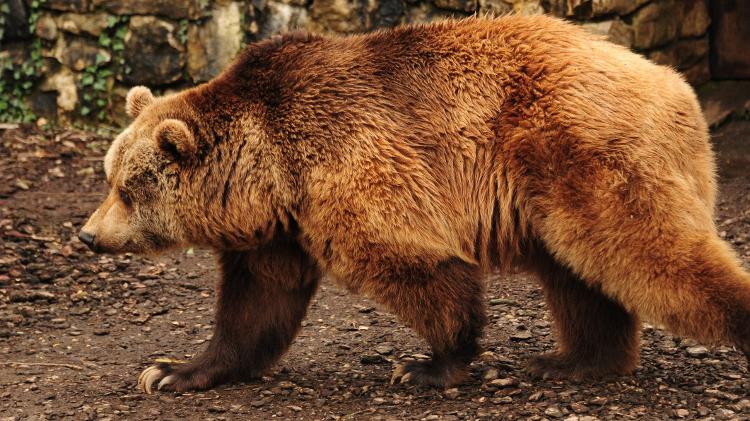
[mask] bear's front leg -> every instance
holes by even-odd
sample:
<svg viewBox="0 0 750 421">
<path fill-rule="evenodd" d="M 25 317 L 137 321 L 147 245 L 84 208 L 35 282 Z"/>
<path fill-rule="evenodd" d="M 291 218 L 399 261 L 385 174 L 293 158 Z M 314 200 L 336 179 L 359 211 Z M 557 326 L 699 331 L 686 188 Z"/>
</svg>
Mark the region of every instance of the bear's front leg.
<svg viewBox="0 0 750 421">
<path fill-rule="evenodd" d="M 426 339 L 432 350 L 432 360 L 412 362 L 398 366 L 394 371 L 390 383 L 407 383 L 446 387 L 460 383 L 467 378 L 467 366 L 479 353 L 478 339 L 486 322 L 483 293 L 479 270 L 476 265 L 470 264 L 457 258 L 451 258 L 432 263 L 422 260 L 397 259 L 381 259 L 373 266 L 378 274 L 365 282 L 368 295 L 383 304 Z"/>
<path fill-rule="evenodd" d="M 225 382 L 247 380 L 259 377 L 267 369 L 286 351 L 299 329 L 310 300 L 316 289 L 320 275 L 317 266 L 296 243 L 286 240 L 276 240 L 271 244 L 253 252 L 222 252 L 218 260 L 222 272 L 217 287 L 217 304 L 215 333 L 205 352 L 187 364 L 159 363 L 144 370 L 138 381 L 138 388 L 150 394 L 155 383 L 158 389 L 183 391 L 207 389 Z"/>
</svg>

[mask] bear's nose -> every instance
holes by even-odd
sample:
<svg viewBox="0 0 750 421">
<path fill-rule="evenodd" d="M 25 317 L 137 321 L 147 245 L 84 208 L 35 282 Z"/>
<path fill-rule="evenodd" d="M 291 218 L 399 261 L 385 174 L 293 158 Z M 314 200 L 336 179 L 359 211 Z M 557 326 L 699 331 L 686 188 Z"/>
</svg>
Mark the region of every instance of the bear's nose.
<svg viewBox="0 0 750 421">
<path fill-rule="evenodd" d="M 81 230 L 79 233 L 78 237 L 81 241 L 82 242 L 88 246 L 88 247 L 93 249 L 95 239 L 95 235 L 85 231 Z"/>
</svg>

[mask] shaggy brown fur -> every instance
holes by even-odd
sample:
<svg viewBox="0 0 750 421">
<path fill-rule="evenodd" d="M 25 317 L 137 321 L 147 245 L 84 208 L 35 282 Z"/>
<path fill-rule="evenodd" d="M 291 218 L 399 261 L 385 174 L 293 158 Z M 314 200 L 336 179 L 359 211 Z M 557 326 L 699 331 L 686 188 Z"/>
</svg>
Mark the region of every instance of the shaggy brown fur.
<svg viewBox="0 0 750 421">
<path fill-rule="evenodd" d="M 637 363 L 639 316 L 701 341 L 730 343 L 750 353 L 750 278 L 715 230 L 713 217 L 716 183 L 706 125 L 692 89 L 674 72 L 553 18 L 512 16 L 493 20 L 472 19 L 406 27 L 348 38 L 293 34 L 251 45 L 234 64 L 210 83 L 159 99 L 138 87 L 127 97 L 135 122 L 114 141 L 104 164 L 113 191 L 83 229 L 82 239 L 98 250 L 148 252 L 191 243 L 216 248 L 222 265 L 216 335 L 205 354 L 186 367 L 160 366 L 147 369 L 139 383 L 147 391 L 155 381 L 178 390 L 204 388 L 229 380 L 255 377 L 278 357 L 293 338 L 320 271 L 350 290 L 376 299 L 426 339 L 434 351 L 431 362 L 398 367 L 392 379 L 444 386 L 461 382 L 467 365 L 478 352 L 477 340 L 485 323 L 481 277 L 490 270 L 519 265 L 539 273 L 559 332 L 560 351 L 531 360 L 533 374 L 578 378 L 631 372 Z"/>
</svg>

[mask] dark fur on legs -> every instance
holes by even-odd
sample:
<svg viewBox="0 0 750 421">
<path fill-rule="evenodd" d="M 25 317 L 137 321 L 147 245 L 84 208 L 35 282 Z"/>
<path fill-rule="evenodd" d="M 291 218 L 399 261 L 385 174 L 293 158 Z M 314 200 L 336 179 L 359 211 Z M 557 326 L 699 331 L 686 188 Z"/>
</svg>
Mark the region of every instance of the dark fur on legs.
<svg viewBox="0 0 750 421">
<path fill-rule="evenodd" d="M 432 360 L 412 362 L 396 367 L 391 383 L 404 383 L 409 382 L 426 385 L 444 387 L 457 384 L 466 379 L 466 368 L 479 352 L 478 339 L 486 322 L 482 285 L 477 267 L 458 259 L 450 259 L 433 265 L 422 262 L 401 266 L 397 264 L 386 264 L 387 270 L 381 272 L 381 281 L 376 284 L 382 288 L 370 295 L 384 304 L 427 340 L 432 350 Z"/>
<path fill-rule="evenodd" d="M 639 359 L 639 337 L 640 323 L 638 317 L 627 312 L 623 306 L 607 297 L 600 291 L 587 285 L 567 268 L 555 262 L 551 256 L 547 255 L 539 257 L 537 272 L 544 288 L 547 305 L 553 317 L 557 333 L 558 351 L 537 356 L 530 360 L 528 370 L 532 375 L 547 378 L 565 378 L 579 381 L 612 374 L 619 375 L 630 374 L 635 368 Z"/>
<path fill-rule="evenodd" d="M 298 332 L 311 298 L 316 290 L 320 274 L 316 266 L 297 243 L 283 239 L 279 239 L 255 252 L 223 252 L 219 258 L 222 275 L 217 288 L 218 297 L 215 333 L 206 351 L 188 364 L 159 364 L 155 367 L 160 369 L 165 379 L 164 389 L 180 391 L 205 389 L 222 383 L 257 378 L 283 355 Z"/>
</svg>

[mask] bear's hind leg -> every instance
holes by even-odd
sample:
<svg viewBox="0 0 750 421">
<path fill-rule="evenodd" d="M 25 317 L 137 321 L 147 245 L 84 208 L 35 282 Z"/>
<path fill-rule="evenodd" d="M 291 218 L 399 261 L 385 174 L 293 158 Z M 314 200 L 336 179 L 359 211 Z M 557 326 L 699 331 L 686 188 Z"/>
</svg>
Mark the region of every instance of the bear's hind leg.
<svg viewBox="0 0 750 421">
<path fill-rule="evenodd" d="M 219 258 L 222 274 L 217 287 L 216 328 L 212 339 L 205 352 L 186 364 L 159 363 L 144 370 L 138 381 L 139 389 L 151 394 L 152 385 L 158 381 L 158 389 L 181 391 L 206 389 L 225 382 L 257 378 L 277 360 L 287 349 L 298 331 L 310 300 L 316 289 L 320 275 L 317 267 L 297 244 L 281 240 L 254 252 L 224 252 Z"/>
<path fill-rule="evenodd" d="M 607 297 L 600 291 L 587 285 L 567 268 L 557 263 L 550 255 L 541 256 L 536 267 L 544 289 L 547 305 L 553 317 L 558 341 L 558 350 L 534 357 L 530 360 L 527 369 L 534 376 L 544 378 L 570 379 L 577 381 L 609 375 L 627 375 L 635 369 L 639 358 L 639 337 L 640 323 L 638 318 L 627 311 L 618 303 Z"/>
<path fill-rule="evenodd" d="M 458 384 L 467 378 L 466 367 L 479 353 L 478 339 L 486 322 L 482 285 L 477 267 L 456 258 L 433 264 L 424 263 L 401 265 L 385 265 L 388 269 L 381 272 L 367 294 L 385 305 L 426 340 L 432 349 L 432 360 L 410 362 L 396 367 L 390 383 L 410 383 L 431 386 L 445 387 Z"/>
</svg>

